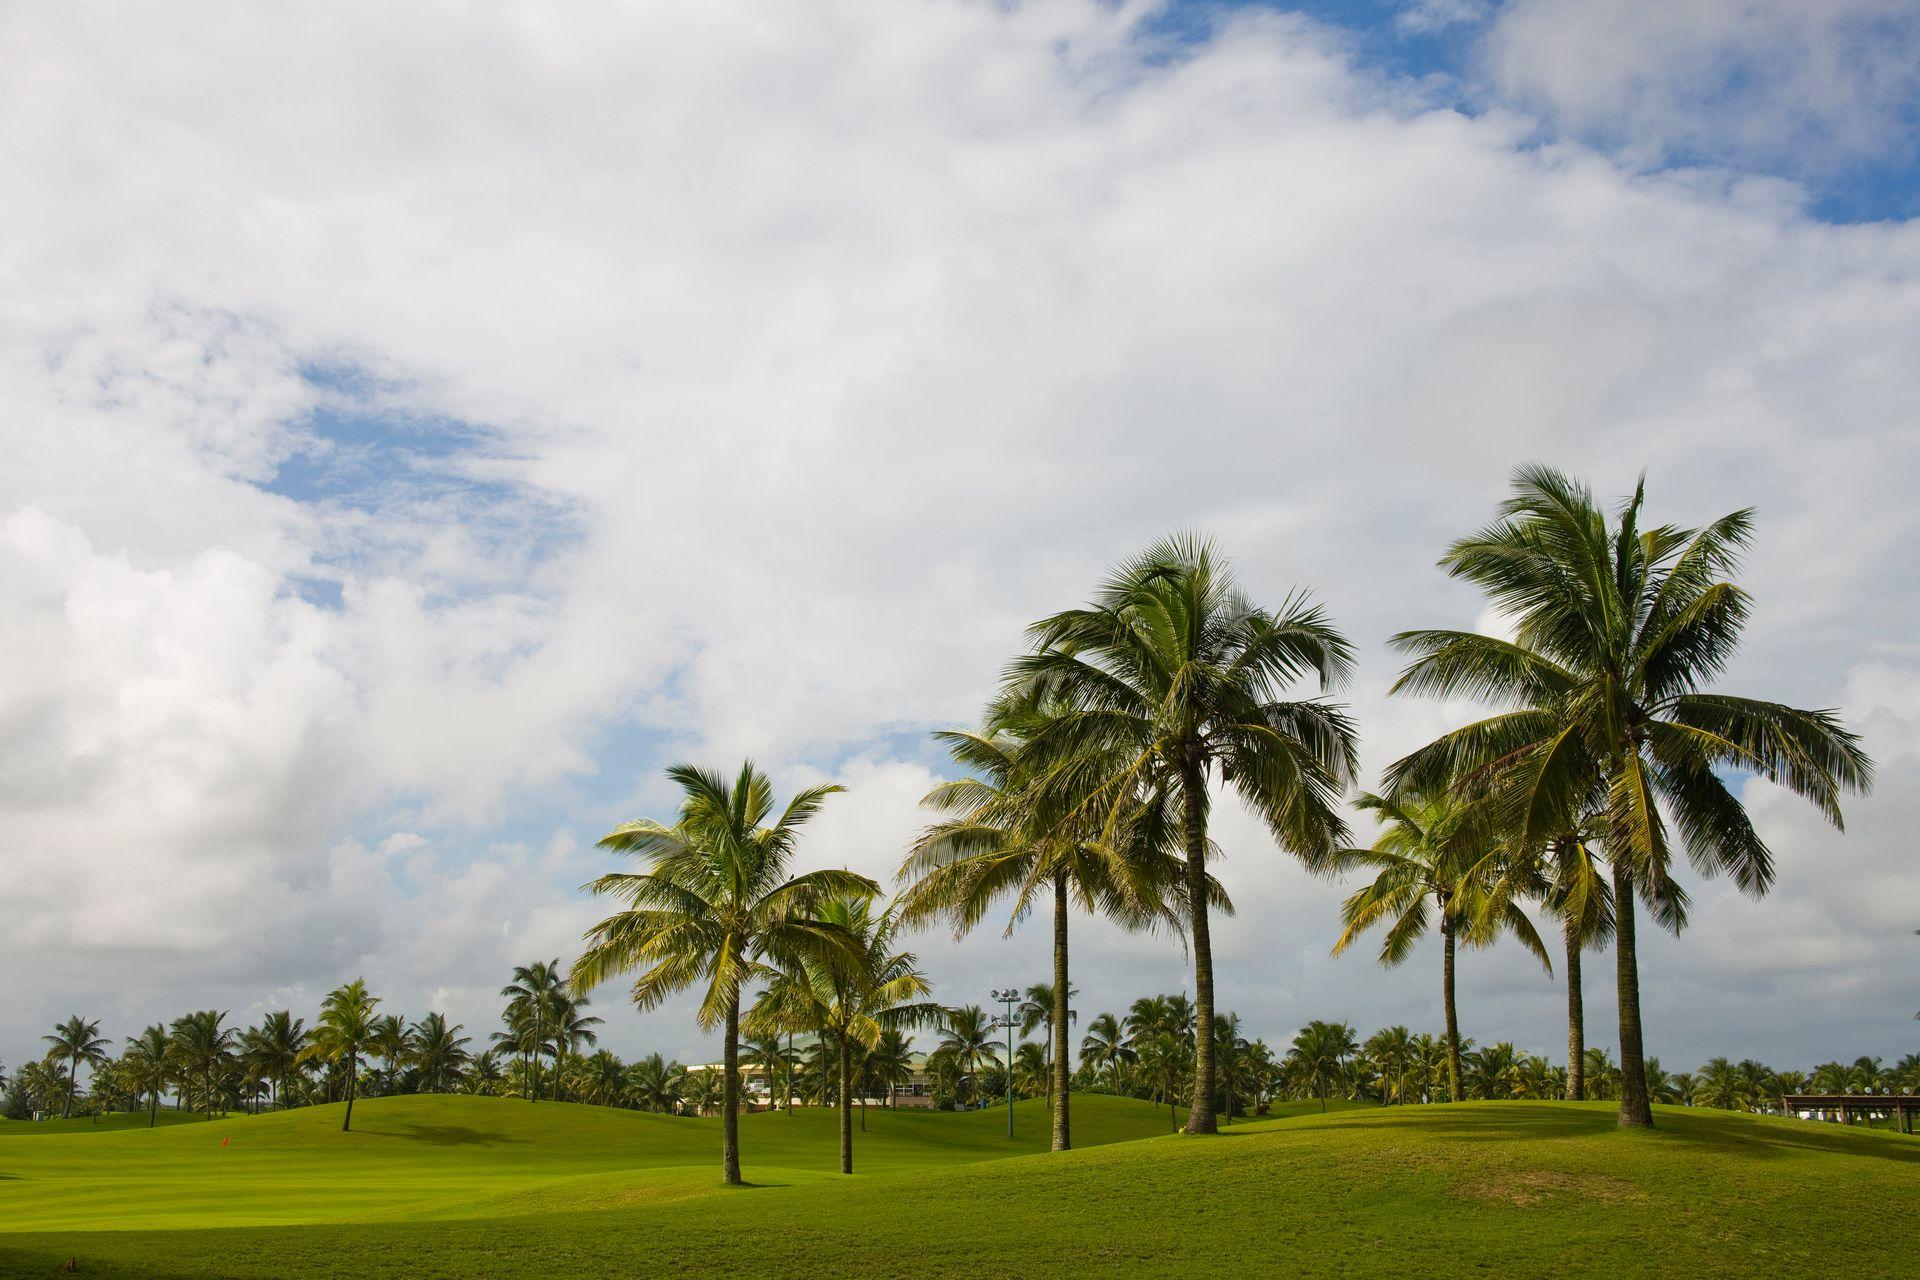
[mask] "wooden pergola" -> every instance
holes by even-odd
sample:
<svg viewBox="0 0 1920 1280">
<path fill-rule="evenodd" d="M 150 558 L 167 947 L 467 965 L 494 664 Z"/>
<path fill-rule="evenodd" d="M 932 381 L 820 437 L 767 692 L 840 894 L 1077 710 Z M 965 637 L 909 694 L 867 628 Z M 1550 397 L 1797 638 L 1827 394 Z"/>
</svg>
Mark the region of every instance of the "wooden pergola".
<svg viewBox="0 0 1920 1280">
<path fill-rule="evenodd" d="M 1844 1123 L 1850 1114 L 1859 1113 L 1864 1116 L 1881 1113 L 1893 1116 L 1900 1132 L 1910 1134 L 1914 1132 L 1914 1116 L 1920 1113 L 1920 1094 L 1805 1094 L 1801 1095 L 1785 1095 L 1782 1099 L 1785 1111 L 1791 1114 L 1804 1112 L 1836 1113 Z"/>
</svg>

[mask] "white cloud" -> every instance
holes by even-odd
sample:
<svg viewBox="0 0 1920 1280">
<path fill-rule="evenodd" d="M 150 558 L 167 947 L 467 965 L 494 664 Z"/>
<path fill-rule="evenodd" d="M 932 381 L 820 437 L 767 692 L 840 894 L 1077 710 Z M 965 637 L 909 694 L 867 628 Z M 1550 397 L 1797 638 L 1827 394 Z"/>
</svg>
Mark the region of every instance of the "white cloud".
<svg viewBox="0 0 1920 1280">
<path fill-rule="evenodd" d="M 1818 175 L 1866 158 L 1911 158 L 1911 130 L 1920 117 L 1920 12 L 1904 0 L 1660 0 L 1599 5 L 1573 0 L 1511 0 L 1500 9 L 1486 37 L 1485 52 L 1493 82 L 1502 92 L 1543 110 L 1581 135 L 1637 149 L 1651 161 L 1673 153 L 1717 163 L 1783 165 L 1788 173 Z"/>
<path fill-rule="evenodd" d="M 324 19 L 234 5 L 183 35 L 165 14 L 14 6 L 0 35 L 43 70 L 0 87 L 0 421 L 10 465 L 0 469 L 0 848 L 10 920 L 0 959 L 24 979 L 0 998 L 0 1046 L 81 1003 L 127 1022 L 214 1000 L 304 999 L 361 968 L 410 1013 L 432 998 L 479 1019 L 511 963 L 567 951 L 593 911 L 573 890 L 606 861 L 586 845 L 615 821 L 670 805 L 649 753 L 763 760 L 786 784 L 831 774 L 852 782 L 809 838 L 809 856 L 890 873 L 932 774 L 892 738 L 972 716 L 1029 619 L 1082 597 L 1108 563 L 1174 526 L 1217 530 L 1262 598 L 1312 585 L 1364 650 L 1355 700 L 1373 771 L 1465 710 L 1385 700 L 1393 630 L 1473 622 L 1480 603 L 1431 567 L 1444 542 L 1486 520 L 1511 462 L 1546 457 L 1619 491 L 1648 465 L 1654 510 L 1680 520 L 1761 505 L 1751 582 L 1761 606 L 1739 685 L 1817 705 L 1858 698 L 1872 748 L 1910 732 L 1911 496 L 1920 412 L 1920 228 L 1820 226 L 1772 189 L 1639 175 L 1580 148 L 1528 149 L 1525 121 L 1424 109 L 1403 86 L 1354 71 L 1311 26 L 1244 16 L 1183 57 L 1150 60 L 1132 38 L 1143 8 L 1062 1 L 1021 6 L 819 4 L 802 15 L 743 3 L 464 10 L 427 23 L 392 5 L 334 6 Z M 1317 1015 L 1433 1022 L 1428 974 L 1325 959 L 1339 887 L 1308 882 L 1242 820 L 1226 819 L 1240 921 L 1222 928 L 1226 997 L 1270 1035 Z M 261 487 L 352 394 L 301 376 L 312 367 L 364 369 L 393 448 L 351 494 L 306 502 Z M 1090 1009 L 1182 981 L 1179 948 L 1084 928 L 1078 970 Z M 1493 1034 L 1553 1046 L 1555 992 L 1499 952 L 1465 966 Z M 1894 769 L 1841 844 L 1768 807 L 1783 846 L 1885 867 L 1914 792 Z M 921 947 L 953 997 L 1045 972 L 1041 936 Z M 1778 1033 L 1791 1054 L 1838 1031 L 1878 1046 L 1859 1000 Z M 684 1007 L 617 1028 L 623 1047 L 698 1048 Z M 1780 953 L 1816 963 L 1836 915 L 1785 913 Z M 1748 928 L 1772 907 L 1714 900 L 1698 927 Z M 1733 1004 L 1760 979 L 1727 968 L 1702 997 Z M 1704 955 L 1687 942 L 1649 987 Z"/>
</svg>

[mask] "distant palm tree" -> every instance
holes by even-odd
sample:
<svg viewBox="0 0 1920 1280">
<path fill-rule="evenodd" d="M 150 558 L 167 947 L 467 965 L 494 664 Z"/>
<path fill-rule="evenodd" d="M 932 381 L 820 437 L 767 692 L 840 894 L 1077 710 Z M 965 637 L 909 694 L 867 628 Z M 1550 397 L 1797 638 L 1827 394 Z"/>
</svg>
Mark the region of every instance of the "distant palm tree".
<svg viewBox="0 0 1920 1280">
<path fill-rule="evenodd" d="M 1231 1123 L 1234 1115 L 1235 1087 L 1239 1080 L 1240 1067 L 1249 1044 L 1242 1034 L 1242 1023 L 1238 1014 L 1230 1011 L 1215 1016 L 1215 1059 L 1218 1070 L 1218 1086 L 1223 1093 L 1225 1122 Z"/>
<path fill-rule="evenodd" d="M 683 1102 L 697 1116 L 704 1116 L 724 1104 L 724 1085 L 711 1070 L 696 1069 L 685 1073 L 682 1079 Z"/>
<path fill-rule="evenodd" d="M 497 1050 L 489 1046 L 471 1057 L 466 1069 L 466 1084 L 469 1092 L 474 1094 L 491 1093 L 500 1085 L 504 1077 Z"/>
<path fill-rule="evenodd" d="M 522 1078 L 526 1097 L 529 1102 L 538 1100 L 539 1059 L 550 1047 L 552 1022 L 556 997 L 562 994 L 563 979 L 560 961 L 557 957 L 549 961 L 538 961 L 514 968 L 512 981 L 501 989 L 500 995 L 509 1000 L 502 1016 L 506 1029 L 493 1034 L 493 1042 L 502 1048 L 519 1054 L 524 1068 Z"/>
<path fill-rule="evenodd" d="M 977 1104 L 979 1097 L 976 1086 L 979 1066 L 984 1061 L 1000 1063 L 1000 1052 L 992 1019 L 979 1005 L 965 1005 L 945 1011 L 942 1037 L 937 1044 L 936 1051 L 947 1055 L 957 1066 L 965 1079 L 970 1100 Z"/>
<path fill-rule="evenodd" d="M 467 1046 L 471 1043 L 470 1038 L 459 1034 L 465 1028 L 460 1024 L 449 1025 L 444 1013 L 430 1012 L 410 1030 L 412 1060 L 419 1070 L 422 1087 L 428 1092 L 443 1092 L 450 1083 L 457 1081 L 462 1070 L 471 1059 Z"/>
<path fill-rule="evenodd" d="M 896 1027 L 884 1028 L 879 1039 L 867 1055 L 867 1070 L 872 1080 L 884 1090 L 889 1109 L 897 1109 L 896 1093 L 898 1089 L 910 1083 L 914 1074 L 910 1039 L 904 1031 Z"/>
<path fill-rule="evenodd" d="M 581 1063 L 581 1076 L 587 1100 L 600 1106 L 619 1106 L 628 1098 L 628 1069 L 614 1053 L 601 1048 Z"/>
<path fill-rule="evenodd" d="M 56 1066 L 64 1062 L 69 1070 L 62 1114 L 64 1118 L 70 1117 L 72 1104 L 77 1087 L 77 1069 L 83 1063 L 95 1070 L 107 1061 L 109 1041 L 99 1036 L 99 1019 L 90 1020 L 75 1015 L 56 1026 L 54 1034 L 41 1037 L 50 1046 L 45 1061 Z"/>
<path fill-rule="evenodd" d="M 1102 1013 L 1090 1021 L 1087 1032 L 1081 1041 L 1080 1054 L 1082 1063 L 1097 1076 L 1104 1074 L 1111 1082 L 1114 1091 L 1124 1093 L 1127 1087 L 1126 1068 L 1137 1057 L 1117 1018 L 1111 1013 Z"/>
<path fill-rule="evenodd" d="M 225 1025 L 226 1012 L 207 1010 L 182 1016 L 171 1024 L 172 1049 L 179 1067 L 179 1075 L 183 1083 L 190 1083 L 199 1091 L 208 1121 L 212 1119 L 215 1107 L 221 1100 L 220 1080 L 234 1060 L 239 1040 L 239 1029 Z"/>
<path fill-rule="evenodd" d="M 1405 1026 L 1393 1026 L 1378 1031 L 1365 1042 L 1364 1051 L 1380 1072 L 1382 1088 L 1382 1101 L 1390 1105 L 1407 1103 L 1410 1085 L 1419 1061 L 1418 1047 L 1412 1034 Z"/>
<path fill-rule="evenodd" d="M 305 1060 L 318 1060 L 335 1065 L 344 1063 L 345 1109 L 342 1132 L 349 1131 L 357 1091 L 360 1058 L 374 1048 L 374 1010 L 381 1001 L 368 993 L 364 979 L 357 979 L 330 992 L 323 1001 L 320 1015 L 302 1055 Z"/>
<path fill-rule="evenodd" d="M 546 1033 L 555 1065 L 554 1101 L 560 1100 L 562 1069 L 566 1060 L 582 1047 L 597 1044 L 597 1033 L 592 1029 L 604 1023 L 602 1019 L 584 1012 L 591 1002 L 585 995 L 571 995 L 563 989 L 555 992 L 550 1004 Z"/>
<path fill-rule="evenodd" d="M 1388 787 L 1435 787 L 1481 769 L 1520 779 L 1513 796 L 1517 847 L 1532 848 L 1565 832 L 1568 813 L 1598 813 L 1612 878 L 1621 1059 L 1621 1125 L 1652 1126 L 1641 1025 L 1634 894 L 1658 896 L 1673 875 L 1670 814 L 1688 859 L 1706 872 L 1726 871 L 1745 892 L 1761 895 L 1773 881 L 1772 855 L 1723 776 L 1730 771 L 1755 773 L 1812 801 L 1826 820 L 1840 825 L 1839 795 L 1870 788 L 1873 764 L 1834 713 L 1703 691 L 1729 664 L 1751 610 L 1750 597 L 1728 579 L 1751 535 L 1751 511 L 1735 511 L 1699 529 L 1640 526 L 1644 480 L 1612 522 L 1586 487 L 1549 467 L 1519 467 L 1497 524 L 1453 544 L 1441 562 L 1450 574 L 1478 584 L 1517 627 L 1512 641 L 1461 631 L 1427 630 L 1402 633 L 1393 644 L 1414 657 L 1393 691 L 1493 699 L 1513 708 L 1448 734 L 1388 769 Z"/>
<path fill-rule="evenodd" d="M 1176 1106 L 1182 1077 L 1187 1070 L 1192 1054 L 1178 1036 L 1166 1030 L 1158 1030 L 1143 1035 L 1135 1040 L 1134 1047 L 1142 1074 L 1154 1084 L 1158 1098 L 1169 1107 L 1170 1129 L 1176 1133 L 1179 1128 Z"/>
<path fill-rule="evenodd" d="M 375 1019 L 371 1028 L 370 1049 L 384 1060 L 386 1079 L 381 1092 L 390 1096 L 396 1092 L 398 1072 L 411 1050 L 411 1039 L 406 1018 L 391 1014 Z"/>
<path fill-rule="evenodd" d="M 1055 784 L 1063 765 L 1038 745 L 1054 717 L 1069 709 L 1036 696 L 1010 693 L 996 702 L 982 731 L 936 733 L 967 774 L 930 791 L 921 804 L 947 815 L 922 833 L 898 873 L 908 882 L 901 908 L 909 922 L 944 917 L 959 936 L 973 929 L 997 903 L 1010 899 L 1009 935 L 1039 901 L 1051 901 L 1053 981 L 1028 988 L 1023 1033 L 1044 1025 L 1052 1071 L 1047 1096 L 1061 1098 L 1053 1110 L 1053 1150 L 1070 1149 L 1070 1023 L 1069 918 L 1074 905 L 1131 929 L 1181 922 L 1182 867 L 1174 837 L 1156 809 L 1144 810 L 1145 820 L 1105 825 L 1085 795 Z M 1070 762 L 1081 777 L 1119 769 L 1123 758 L 1114 756 L 1103 771 L 1082 758 Z"/>
<path fill-rule="evenodd" d="M 123 1059 L 128 1071 L 128 1082 L 136 1091 L 149 1099 L 149 1128 L 156 1126 L 159 1098 L 173 1080 L 171 1040 L 164 1024 L 152 1024 L 137 1037 L 129 1038 Z"/>
<path fill-rule="evenodd" d="M 1461 1054 L 1455 995 L 1455 945 L 1490 946 L 1500 931 L 1510 932 L 1551 971 L 1548 955 L 1532 924 L 1510 893 L 1493 900 L 1488 893 L 1496 866 L 1484 858 L 1490 828 L 1485 809 L 1443 790 L 1387 798 L 1363 792 L 1355 807 L 1382 815 L 1384 826 L 1373 847 L 1337 849 L 1328 862 L 1337 869 L 1365 868 L 1377 872 L 1375 879 L 1342 902 L 1343 931 L 1332 948 L 1338 956 L 1369 929 L 1387 925 L 1378 961 L 1388 967 L 1404 962 L 1435 916 L 1442 939 L 1442 989 L 1451 1100 L 1462 1101 Z"/>
<path fill-rule="evenodd" d="M 290 1080 L 300 1071 L 300 1052 L 305 1047 L 306 1035 L 304 1020 L 292 1016 L 290 1010 L 268 1012 L 258 1027 L 249 1030 L 243 1037 L 242 1054 L 256 1063 L 263 1078 L 273 1082 L 275 1102 L 282 1108 L 287 1107 Z"/>
<path fill-rule="evenodd" d="M 572 988 L 582 994 L 617 974 L 644 968 L 630 995 L 639 1009 L 655 1008 L 671 994 L 697 984 L 705 988 L 697 1019 L 703 1030 L 723 1026 L 723 1177 L 730 1186 L 741 1182 L 738 1145 L 740 1008 L 744 986 L 779 966 L 847 949 L 839 931 L 811 920 L 810 910 L 828 897 L 878 893 L 875 882 L 849 871 L 818 871 L 790 877 L 787 873 L 800 828 L 840 786 L 803 789 L 776 818 L 771 782 L 748 761 L 731 785 L 719 774 L 680 764 L 666 771 L 685 797 L 673 827 L 645 819 L 625 824 L 599 841 L 602 847 L 643 858 L 646 871 L 603 875 L 586 889 L 624 900 L 627 906 L 588 932 L 589 945 L 572 970 Z"/>
<path fill-rule="evenodd" d="M 1297 594 L 1272 613 L 1250 603 L 1210 543 L 1175 536 L 1113 572 L 1088 607 L 1055 614 L 1029 628 L 1034 651 L 1009 668 L 1010 692 L 1072 709 L 1051 717 L 1034 738 L 1035 750 L 1053 762 L 1052 785 L 1101 818 L 1107 832 L 1121 830 L 1145 805 L 1161 813 L 1160 824 L 1182 834 L 1198 1034 L 1189 1133 L 1216 1131 L 1213 1099 L 1215 990 L 1209 918 L 1208 819 L 1215 771 L 1267 825 L 1278 843 L 1315 866 L 1347 835 L 1336 802 L 1358 767 L 1355 729 L 1341 708 L 1319 700 L 1288 701 L 1279 696 L 1289 685 L 1310 676 L 1323 692 L 1344 681 L 1352 666 L 1352 650 L 1321 609 Z"/>
<path fill-rule="evenodd" d="M 1332 1090 L 1346 1080 L 1349 1062 L 1359 1048 L 1353 1030 L 1349 1025 L 1316 1020 L 1311 1022 L 1296 1035 L 1286 1058 L 1288 1069 L 1320 1102 L 1323 1113 Z"/>
<path fill-rule="evenodd" d="M 759 1071 L 765 1079 L 770 1107 L 782 1094 L 782 1083 L 787 1080 L 795 1065 L 794 1058 L 786 1040 L 779 1033 L 766 1033 L 743 1037 L 742 1060 L 747 1069 Z M 791 1089 L 785 1091 L 790 1102 Z"/>
<path fill-rule="evenodd" d="M 674 1114 L 679 1110 L 687 1077 L 680 1064 L 667 1061 L 660 1053 L 654 1053 L 631 1064 L 627 1071 L 627 1094 L 639 1109 L 662 1114 Z"/>
<path fill-rule="evenodd" d="M 813 920 L 838 932 L 845 945 L 792 959 L 770 982 L 748 1017 L 748 1027 L 760 1033 L 802 1028 L 817 1031 L 831 1042 L 837 1054 L 841 1173 L 852 1173 L 852 1109 L 856 1085 L 854 1059 L 874 1049 L 885 1031 L 931 1022 L 945 1012 L 925 998 L 931 990 L 913 953 L 894 950 L 900 920 L 892 909 L 874 913 L 868 894 L 831 897 L 814 905 Z"/>
</svg>

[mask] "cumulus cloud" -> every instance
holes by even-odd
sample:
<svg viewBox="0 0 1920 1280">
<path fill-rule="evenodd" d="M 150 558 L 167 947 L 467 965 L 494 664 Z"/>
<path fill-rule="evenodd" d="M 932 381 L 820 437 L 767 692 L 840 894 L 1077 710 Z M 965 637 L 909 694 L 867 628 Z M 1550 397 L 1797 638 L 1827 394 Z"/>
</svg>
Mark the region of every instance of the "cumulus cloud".
<svg viewBox="0 0 1920 1280">
<path fill-rule="evenodd" d="M 758 756 L 787 785 L 833 776 L 853 785 L 819 820 L 807 857 L 890 874 L 937 768 L 921 734 L 972 716 L 1029 619 L 1082 598 L 1107 564 L 1175 526 L 1214 530 L 1260 598 L 1312 586 L 1363 649 L 1355 702 L 1372 772 L 1469 709 L 1389 701 L 1386 636 L 1409 625 L 1471 625 L 1482 604 L 1431 567 L 1444 542 L 1486 519 L 1515 460 L 1553 459 L 1618 492 L 1648 466 L 1654 510 L 1681 521 L 1760 504 L 1755 641 L 1730 684 L 1861 715 L 1873 748 L 1913 735 L 1909 499 L 1919 441 L 1920 234 L 1914 226 L 1825 227 L 1773 188 L 1647 174 L 1580 146 L 1530 147 L 1526 121 L 1433 108 L 1401 84 L 1354 66 L 1327 32 L 1283 15 L 1227 18 L 1204 44 L 1169 51 L 1139 4 L 823 4 L 792 10 L 713 2 L 418 12 L 368 3 L 307 15 L 232 5 L 185 34 L 162 13 L 15 5 L 0 36 L 41 70 L 0 87 L 0 421 L 11 463 L 0 471 L 0 855 L 10 916 L 0 960 L 26 978 L 0 997 L 0 1046 L 81 1004 L 121 1025 L 221 1001 L 302 1000 L 362 969 L 410 1013 L 435 1000 L 477 1023 L 512 962 L 567 952 L 594 910 L 574 889 L 607 863 L 589 841 L 620 819 L 666 810 L 660 763 Z M 1434 1024 L 1429 974 L 1325 957 L 1341 887 L 1307 880 L 1242 816 L 1222 829 L 1241 917 L 1220 932 L 1225 999 L 1274 1036 L 1315 1015 Z M 1680 1056 L 1716 1048 L 1696 1001 L 1732 1009 L 1786 971 L 1707 966 L 1690 940 L 1650 974 L 1650 1018 Z M 1919 805 L 1892 768 L 1844 840 L 1766 804 L 1783 857 L 1887 870 Z M 1502 952 L 1465 966 L 1485 1037 L 1557 1044 L 1554 988 Z M 1183 981 L 1178 946 L 1081 928 L 1083 1012 Z M 1704 899 L 1698 930 L 1777 927 L 1800 973 L 1855 960 L 1821 948 L 1852 917 L 1782 892 L 1778 905 Z M 1040 936 L 921 942 L 950 999 L 1045 973 Z M 1782 1057 L 1885 1045 L 1865 995 L 1772 1028 Z M 683 1006 L 609 1028 L 616 1047 L 700 1051 Z M 1659 1004 L 1684 969 L 1686 1004 Z"/>
<path fill-rule="evenodd" d="M 1920 121 L 1920 13 L 1903 0 L 1650 0 L 1644 3 L 1595 5 L 1572 0 L 1513 0 L 1501 8 L 1486 36 L 1487 63 L 1497 88 L 1589 138 L 1626 146 L 1652 162 L 1671 155 L 1720 163 L 1780 168 L 1797 176 L 1827 174 L 1867 159 L 1904 163 L 1913 160 L 1913 126 Z"/>
</svg>

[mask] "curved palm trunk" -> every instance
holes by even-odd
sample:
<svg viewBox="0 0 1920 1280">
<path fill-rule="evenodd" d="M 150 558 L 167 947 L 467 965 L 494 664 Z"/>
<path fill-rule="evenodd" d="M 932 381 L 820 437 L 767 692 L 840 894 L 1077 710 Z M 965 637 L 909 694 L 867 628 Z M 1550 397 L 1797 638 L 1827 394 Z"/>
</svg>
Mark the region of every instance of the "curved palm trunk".
<svg viewBox="0 0 1920 1280">
<path fill-rule="evenodd" d="M 1640 1009 L 1633 886 L 1623 858 L 1612 859 L 1616 925 L 1616 950 L 1621 1076 L 1621 1106 L 1618 1123 L 1624 1127 L 1654 1127 L 1646 1078 Z"/>
<path fill-rule="evenodd" d="M 741 1185 L 738 1133 L 739 1110 L 738 1059 L 739 1024 L 739 994 L 736 989 L 728 1000 L 724 1035 L 722 1101 L 723 1159 L 723 1180 L 728 1185 Z"/>
<path fill-rule="evenodd" d="M 1070 906 L 1065 875 L 1056 875 L 1054 881 L 1053 976 L 1053 1005 L 1050 1028 L 1053 1058 L 1050 1075 L 1050 1092 L 1054 1097 L 1052 1117 L 1052 1150 L 1061 1151 L 1071 1149 L 1069 1106 L 1070 1073 L 1068 1069 L 1069 973 L 1068 914 Z"/>
<path fill-rule="evenodd" d="M 157 1126 L 158 1091 L 156 1090 L 150 1092 L 150 1122 L 149 1127 L 153 1128 Z"/>
<path fill-rule="evenodd" d="M 353 1107 L 357 1091 L 357 1054 L 350 1053 L 346 1086 L 346 1109 L 343 1121 L 342 1132 L 349 1131 Z"/>
<path fill-rule="evenodd" d="M 840 1170 L 843 1174 L 852 1174 L 852 1104 L 851 1053 L 847 1035 L 842 1032 L 837 1035 L 839 1076 L 839 1136 Z"/>
<path fill-rule="evenodd" d="M 63 1100 L 63 1119 L 70 1118 L 72 1102 L 77 1086 L 77 1058 L 70 1058 L 70 1066 L 69 1087 Z"/>
<path fill-rule="evenodd" d="M 1186 869 L 1190 930 L 1195 966 L 1196 1045 L 1194 1085 L 1186 1131 L 1191 1134 L 1209 1134 L 1217 1132 L 1214 1102 L 1215 1068 L 1213 1036 L 1214 989 L 1205 870 L 1205 780 L 1198 765 L 1190 765 L 1183 773 Z"/>
<path fill-rule="evenodd" d="M 1570 919 L 1566 926 L 1566 966 L 1568 990 L 1568 1073 L 1567 1094 L 1568 1100 L 1584 1100 L 1584 1015 L 1581 958 L 1582 949 L 1574 924 Z"/>
<path fill-rule="evenodd" d="M 1462 1069 L 1455 997 L 1455 966 L 1456 944 L 1453 921 L 1445 913 L 1447 908 L 1443 900 L 1441 927 L 1443 939 L 1443 1001 L 1448 1061 L 1449 1100 L 1455 1102 L 1462 1101 L 1461 1075 Z"/>
</svg>

